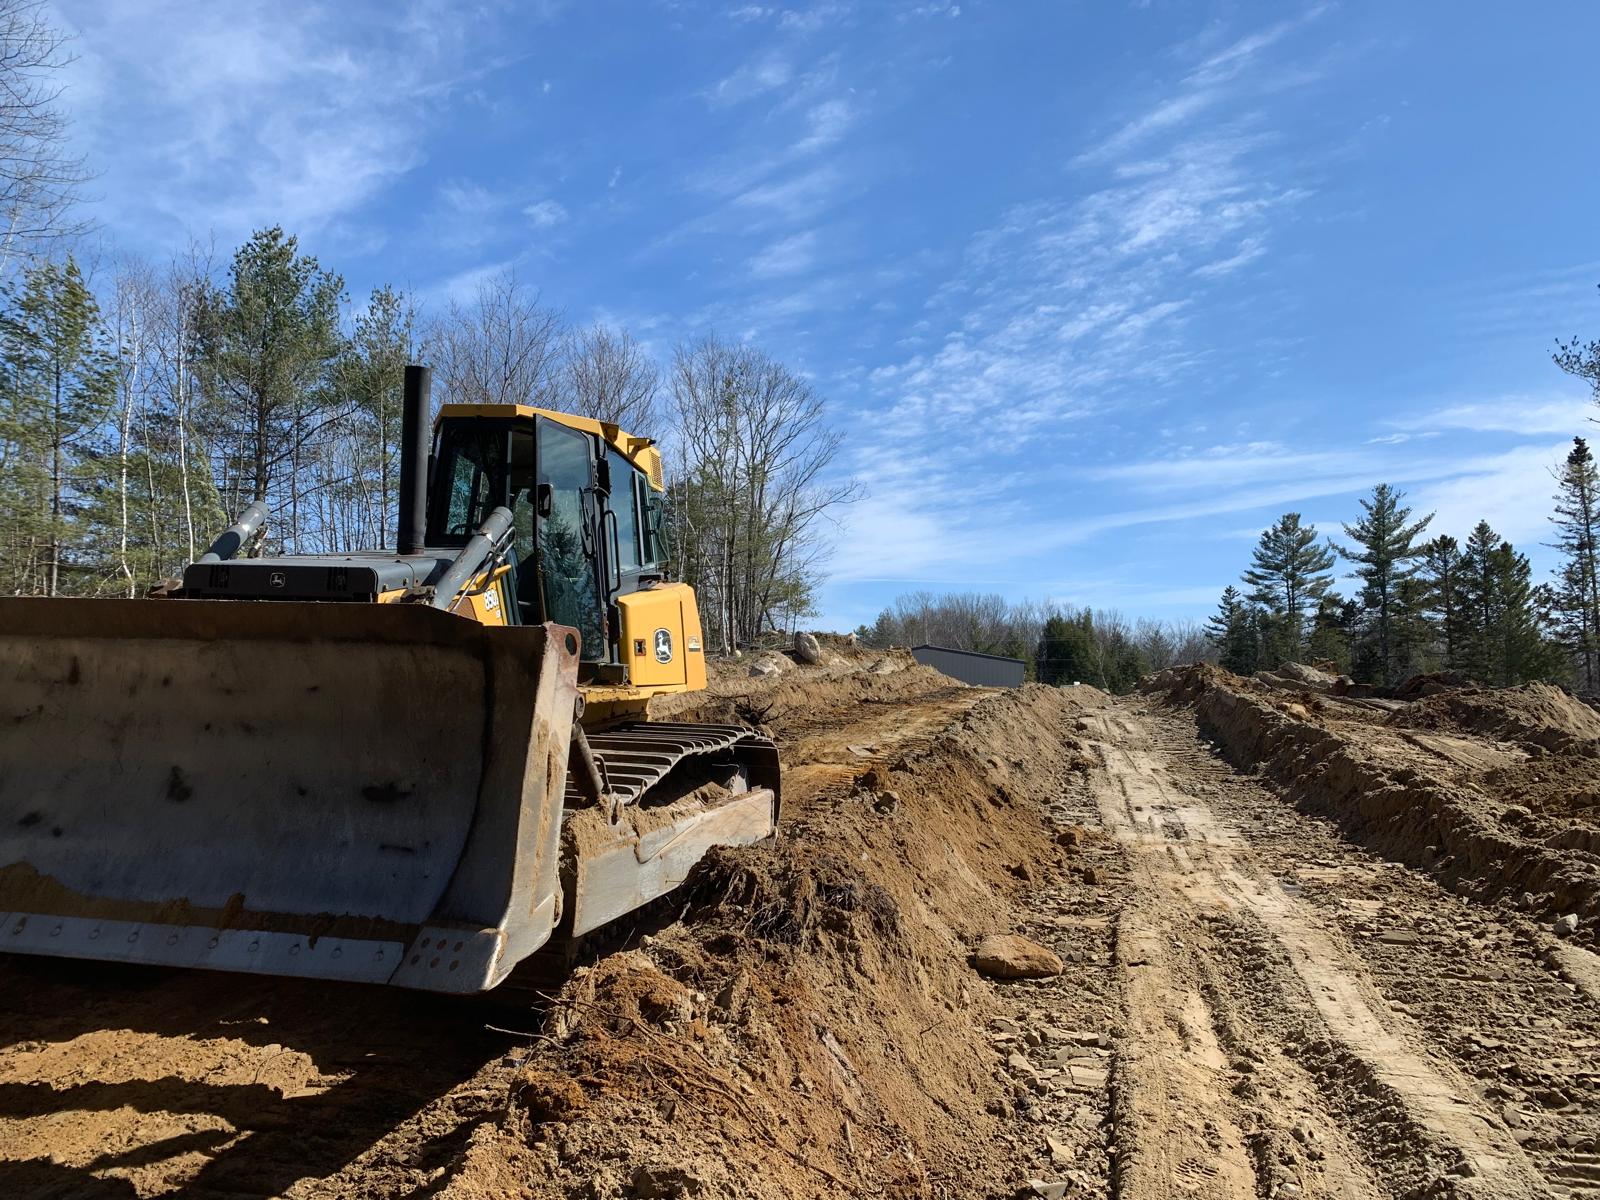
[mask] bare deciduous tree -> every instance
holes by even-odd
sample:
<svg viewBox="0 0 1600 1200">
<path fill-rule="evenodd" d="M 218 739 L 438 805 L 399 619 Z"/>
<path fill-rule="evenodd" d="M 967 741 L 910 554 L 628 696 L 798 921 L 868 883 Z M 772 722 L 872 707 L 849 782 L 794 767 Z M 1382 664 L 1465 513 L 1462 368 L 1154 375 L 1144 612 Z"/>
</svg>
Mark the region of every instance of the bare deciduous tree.
<svg viewBox="0 0 1600 1200">
<path fill-rule="evenodd" d="M 600 323 L 570 334 L 565 349 L 565 393 L 562 400 L 577 412 L 617 425 L 627 432 L 648 434 L 656 427 L 656 401 L 659 377 L 655 365 L 627 330 L 614 330 Z"/>
<path fill-rule="evenodd" d="M 58 74 L 71 60 L 65 49 L 67 38 L 48 20 L 45 0 L 0 0 L 0 274 L 8 268 L 18 251 L 82 231 L 82 226 L 68 221 L 66 216 L 87 176 L 82 159 L 67 150 L 67 120 L 58 105 L 62 88 Z"/>
<path fill-rule="evenodd" d="M 541 303 L 538 291 L 508 271 L 479 284 L 471 302 L 452 301 L 446 313 L 431 324 L 424 342 L 444 398 L 452 403 L 517 403 L 552 406 L 559 392 L 562 334 L 562 316 Z"/>
<path fill-rule="evenodd" d="M 843 436 L 825 425 L 823 401 L 802 378 L 754 347 L 729 345 L 710 337 L 676 351 L 669 384 L 677 426 L 679 475 L 671 490 L 669 506 L 682 578 L 696 587 L 712 641 L 724 649 L 755 640 L 764 630 L 780 627 L 813 610 L 814 590 L 829 546 L 819 534 L 831 510 L 860 496 L 857 482 L 827 477 Z"/>
</svg>

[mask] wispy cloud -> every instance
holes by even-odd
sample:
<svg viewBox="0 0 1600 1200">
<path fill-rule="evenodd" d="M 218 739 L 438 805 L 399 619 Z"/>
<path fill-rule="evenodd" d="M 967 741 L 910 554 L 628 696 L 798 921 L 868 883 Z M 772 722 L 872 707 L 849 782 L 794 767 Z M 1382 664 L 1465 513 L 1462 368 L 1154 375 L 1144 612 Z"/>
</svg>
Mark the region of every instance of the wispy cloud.
<svg viewBox="0 0 1600 1200">
<path fill-rule="evenodd" d="M 815 231 L 804 231 L 771 243 L 749 261 L 749 267 L 752 274 L 761 278 L 788 277 L 808 270 L 814 265 L 819 239 Z"/>
<path fill-rule="evenodd" d="M 766 52 L 750 60 L 711 86 L 704 94 L 707 101 L 714 106 L 722 107 L 744 102 L 775 90 L 790 82 L 794 75 L 794 65 L 785 57 L 775 52 Z"/>
<path fill-rule="evenodd" d="M 196 231 L 196 197 L 206 197 L 204 222 L 227 238 L 278 220 L 299 231 L 316 231 L 354 212 L 424 161 L 423 143 L 436 112 L 465 79 L 507 66 L 517 57 L 491 54 L 492 14 L 470 27 L 446 19 L 433 0 L 409 0 L 374 22 L 332 3 L 304 5 L 287 21 L 278 5 L 256 0 L 221 5 L 173 1 L 154 14 L 145 6 L 61 0 L 61 15 L 79 34 L 68 96 L 95 163 L 104 170 L 105 220 L 172 244 Z M 122 136 L 131 123 L 146 134 L 131 141 Z"/>
<path fill-rule="evenodd" d="M 1600 411 L 1591 397 L 1578 394 L 1558 395 L 1518 395 L 1499 397 L 1493 400 L 1450 404 L 1413 414 L 1389 419 L 1389 424 L 1401 430 L 1441 430 L 1446 429 L 1494 433 L 1502 432 L 1529 435 L 1561 433 L 1580 435 L 1600 416 Z"/>
<path fill-rule="evenodd" d="M 554 199 L 544 199 L 523 207 L 522 212 L 536 228 L 546 229 L 565 222 L 568 218 L 567 209 Z"/>
<path fill-rule="evenodd" d="M 795 144 L 795 149 L 803 154 L 827 147 L 839 141 L 856 118 L 856 112 L 849 100 L 842 97 L 821 102 L 807 112 L 807 132 Z"/>
</svg>

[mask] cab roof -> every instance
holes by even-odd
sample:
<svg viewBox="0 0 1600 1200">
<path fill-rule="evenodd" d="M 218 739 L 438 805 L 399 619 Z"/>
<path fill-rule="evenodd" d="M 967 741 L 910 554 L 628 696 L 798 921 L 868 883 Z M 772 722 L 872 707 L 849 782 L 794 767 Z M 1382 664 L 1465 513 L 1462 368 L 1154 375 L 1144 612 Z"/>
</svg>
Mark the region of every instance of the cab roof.
<svg viewBox="0 0 1600 1200">
<path fill-rule="evenodd" d="M 653 439 L 630 435 L 614 424 L 587 417 L 521 404 L 481 404 L 447 403 L 441 406 L 435 421 L 435 426 L 447 418 L 467 418 L 532 419 L 542 417 L 576 430 L 597 436 L 643 472 L 655 490 L 665 491 L 660 454 Z"/>
</svg>

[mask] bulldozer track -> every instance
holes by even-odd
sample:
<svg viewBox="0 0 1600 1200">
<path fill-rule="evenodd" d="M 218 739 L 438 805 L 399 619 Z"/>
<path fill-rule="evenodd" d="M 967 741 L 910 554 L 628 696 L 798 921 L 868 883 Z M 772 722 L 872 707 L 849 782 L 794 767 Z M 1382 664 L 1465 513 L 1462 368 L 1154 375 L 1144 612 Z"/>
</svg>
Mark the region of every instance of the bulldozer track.
<svg viewBox="0 0 1600 1200">
<path fill-rule="evenodd" d="M 743 726 L 664 722 L 640 722 L 591 733 L 587 737 L 611 794 L 623 804 L 639 803 L 679 765 L 692 758 L 703 758 L 726 753 L 752 769 L 752 786 L 775 786 L 778 768 L 776 747 L 770 740 Z M 563 804 L 570 811 L 586 804 L 570 771 Z"/>
</svg>

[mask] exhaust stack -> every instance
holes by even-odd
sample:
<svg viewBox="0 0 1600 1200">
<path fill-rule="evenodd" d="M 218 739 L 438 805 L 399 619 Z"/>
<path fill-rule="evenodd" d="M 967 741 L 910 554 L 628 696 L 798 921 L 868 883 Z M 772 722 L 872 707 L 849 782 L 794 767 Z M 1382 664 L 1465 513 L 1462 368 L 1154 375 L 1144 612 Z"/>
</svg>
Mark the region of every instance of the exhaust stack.
<svg viewBox="0 0 1600 1200">
<path fill-rule="evenodd" d="M 427 517 L 427 497 L 432 428 L 430 396 L 431 390 L 431 368 L 410 363 L 405 367 L 404 378 L 397 531 L 398 551 L 404 556 L 423 552 Z"/>
</svg>

